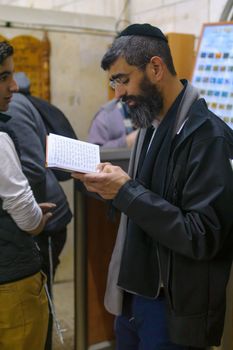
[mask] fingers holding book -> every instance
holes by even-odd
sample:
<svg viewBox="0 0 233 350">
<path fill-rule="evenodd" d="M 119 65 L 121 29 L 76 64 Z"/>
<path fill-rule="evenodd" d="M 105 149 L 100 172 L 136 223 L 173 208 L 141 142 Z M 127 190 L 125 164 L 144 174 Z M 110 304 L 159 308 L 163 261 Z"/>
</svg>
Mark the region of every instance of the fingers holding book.
<svg viewBox="0 0 233 350">
<path fill-rule="evenodd" d="M 113 199 L 117 194 L 119 190 L 130 178 L 127 173 L 124 172 L 119 166 L 115 166 L 110 163 L 100 163 L 97 167 L 97 173 L 89 173 L 83 174 L 75 172 L 76 173 L 72 173 L 72 177 L 77 179 L 83 182 L 86 188 L 90 192 L 94 192 L 99 194 L 102 198 L 107 199 Z"/>
</svg>

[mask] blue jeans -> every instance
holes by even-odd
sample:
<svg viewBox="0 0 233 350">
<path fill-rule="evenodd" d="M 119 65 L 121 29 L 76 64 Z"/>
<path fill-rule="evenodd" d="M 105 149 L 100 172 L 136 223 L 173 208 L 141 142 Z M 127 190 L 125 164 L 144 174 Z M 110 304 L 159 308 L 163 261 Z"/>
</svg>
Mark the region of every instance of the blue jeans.
<svg viewBox="0 0 233 350">
<path fill-rule="evenodd" d="M 130 317 L 124 315 L 116 317 L 115 323 L 116 345 L 116 350 L 194 350 L 195 348 L 183 346 L 172 343 L 169 339 L 166 316 L 165 298 L 162 296 L 154 300 L 145 298 L 138 296 L 133 296 L 131 308 L 132 316 Z"/>
</svg>

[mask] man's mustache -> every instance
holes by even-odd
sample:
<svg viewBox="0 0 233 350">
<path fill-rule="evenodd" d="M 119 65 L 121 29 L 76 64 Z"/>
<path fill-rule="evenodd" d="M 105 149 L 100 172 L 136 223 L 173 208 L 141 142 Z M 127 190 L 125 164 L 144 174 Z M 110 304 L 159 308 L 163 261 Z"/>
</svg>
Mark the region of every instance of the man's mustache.
<svg viewBox="0 0 233 350">
<path fill-rule="evenodd" d="M 143 100 L 144 100 L 142 96 L 136 95 L 138 96 L 132 95 L 126 95 L 128 96 L 123 96 L 121 99 L 121 100 L 123 103 L 127 103 L 128 101 L 139 102 L 143 102 Z"/>
</svg>

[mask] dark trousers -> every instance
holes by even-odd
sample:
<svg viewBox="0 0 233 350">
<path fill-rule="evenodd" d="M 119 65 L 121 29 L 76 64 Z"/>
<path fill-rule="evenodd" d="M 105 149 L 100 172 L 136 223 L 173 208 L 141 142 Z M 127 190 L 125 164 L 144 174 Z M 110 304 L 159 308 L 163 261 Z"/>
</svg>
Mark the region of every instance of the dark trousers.
<svg viewBox="0 0 233 350">
<path fill-rule="evenodd" d="M 42 259 L 42 271 L 46 274 L 47 278 L 47 284 L 50 295 L 52 291 L 50 287 L 51 285 L 50 267 L 49 250 L 49 237 L 51 237 L 52 262 L 53 266 L 52 277 L 52 281 L 53 281 L 56 270 L 60 262 L 59 256 L 65 244 L 67 235 L 67 230 L 65 227 L 64 229 L 56 232 L 52 231 L 52 235 L 48 236 L 48 232 L 44 232 L 37 236 L 36 237 L 36 241 L 39 246 Z M 53 319 L 51 311 L 49 315 L 49 320 L 47 337 L 46 341 L 45 350 L 52 350 L 52 337 L 53 323 Z"/>
<path fill-rule="evenodd" d="M 116 346 L 116 350 L 205 350 L 203 349 L 198 349 L 179 345 L 172 343 L 169 339 L 166 316 L 166 308 L 164 295 L 155 300 L 148 299 L 138 296 L 132 296 L 131 301 L 131 315 L 127 315 L 118 316 L 115 321 Z"/>
</svg>

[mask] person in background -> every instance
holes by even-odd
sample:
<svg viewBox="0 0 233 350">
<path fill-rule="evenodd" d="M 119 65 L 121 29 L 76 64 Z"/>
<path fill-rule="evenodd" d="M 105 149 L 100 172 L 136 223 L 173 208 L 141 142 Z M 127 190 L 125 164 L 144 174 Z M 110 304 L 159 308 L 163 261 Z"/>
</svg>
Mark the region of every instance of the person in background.
<svg viewBox="0 0 233 350">
<path fill-rule="evenodd" d="M 103 148 L 116 148 L 125 147 L 132 148 L 134 142 L 136 138 L 137 132 L 133 126 L 129 115 L 127 106 L 118 99 L 113 99 L 101 107 L 95 116 L 89 129 L 87 141 L 93 143 L 97 144 Z"/>
<path fill-rule="evenodd" d="M 41 261 L 39 251 L 34 237 L 43 231 L 45 225 L 52 214 L 48 211 L 55 206 L 51 203 L 43 203 L 38 206 L 27 179 L 23 173 L 18 154 L 17 143 L 13 133 L 8 130 L 7 125 L 10 118 L 1 112 L 7 111 L 13 93 L 17 91 L 17 85 L 13 78 L 14 65 L 13 60 L 13 47 L 6 42 L 0 42 L 0 139 L 1 161 L 0 184 L 0 350 L 26 350 L 31 349 L 44 350 L 47 333 L 49 312 L 48 307 L 48 302 L 45 289 L 46 277 L 41 271 Z"/>
<path fill-rule="evenodd" d="M 58 109 L 42 99 L 30 96 L 30 81 L 23 72 L 13 74 L 19 90 L 13 94 L 7 113 L 12 116 L 8 123 L 8 128 L 15 136 L 20 153 L 20 160 L 23 171 L 28 180 L 34 194 L 38 201 L 47 201 L 55 203 L 56 207 L 53 212 L 53 216 L 44 228 L 42 233 L 38 236 L 34 238 L 38 244 L 43 261 L 42 268 L 48 279 L 48 289 L 52 297 L 52 285 L 55 273 L 59 263 L 59 257 L 66 241 L 67 235 L 67 226 L 71 220 L 72 216 L 66 196 L 53 171 L 49 168 L 45 168 L 45 157 L 46 139 L 47 131 L 43 120 L 39 111 L 32 102 L 36 101 L 36 107 L 42 106 L 44 113 L 50 113 L 50 118 L 54 118 L 54 123 L 56 123 L 56 116 L 60 116 Z M 50 314 L 49 330 L 45 350 L 52 350 L 52 315 Z"/>
<path fill-rule="evenodd" d="M 197 90 L 185 80 L 181 81 L 177 77 L 166 36 L 159 29 L 148 24 L 132 24 L 121 32 L 103 58 L 101 64 L 103 69 L 108 71 L 111 85 L 115 90 L 116 99 L 121 99 L 128 105 L 133 123 L 141 129 L 132 151 L 128 175 L 119 167 L 104 162 L 98 166 L 99 172 L 88 174 L 73 173 L 73 177 L 83 181 L 88 191 L 97 193 L 105 199 L 112 201 L 112 206 L 122 212 L 121 220 L 115 246 L 109 268 L 105 305 L 108 311 L 117 315 L 115 326 L 117 350 L 182 350 L 205 349 L 209 346 L 216 346 L 220 344 L 223 329 L 226 300 L 226 290 L 233 257 L 233 174 L 231 162 L 233 158 L 233 131 L 219 118 L 208 110 L 205 100 L 200 98 Z"/>
</svg>

